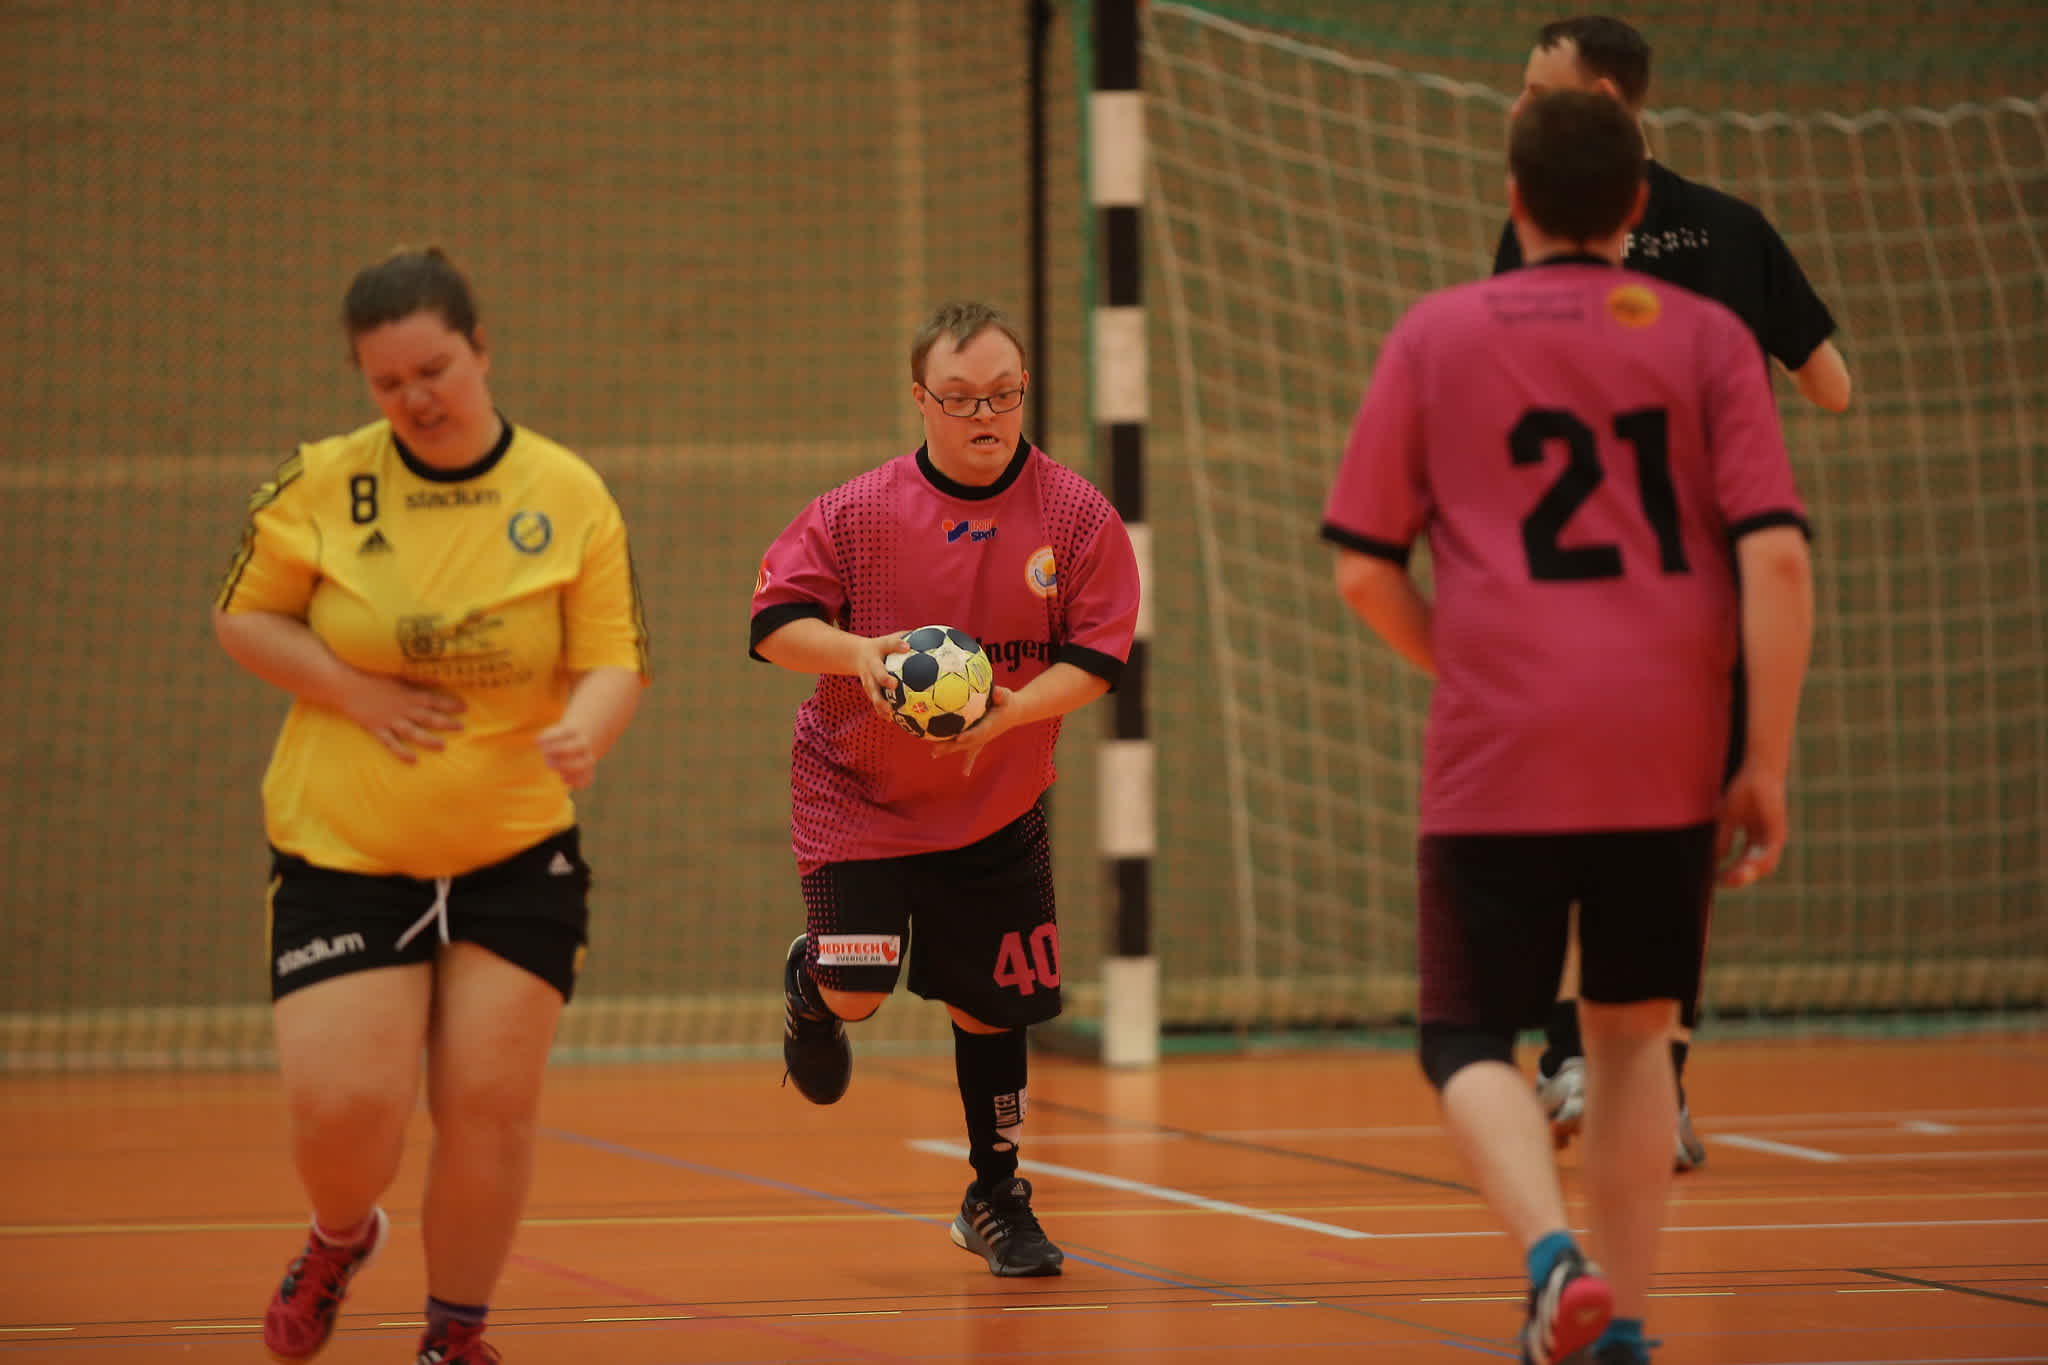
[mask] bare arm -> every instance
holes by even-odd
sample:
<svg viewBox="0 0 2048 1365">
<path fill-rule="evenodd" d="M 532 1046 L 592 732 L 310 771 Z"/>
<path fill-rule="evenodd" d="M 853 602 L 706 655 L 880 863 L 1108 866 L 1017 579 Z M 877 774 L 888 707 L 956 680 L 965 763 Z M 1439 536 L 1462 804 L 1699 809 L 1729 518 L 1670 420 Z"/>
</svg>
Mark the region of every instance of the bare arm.
<svg viewBox="0 0 2048 1365">
<path fill-rule="evenodd" d="M 979 752 L 1000 735 L 1018 727 L 1063 716 L 1106 694 L 1110 685 L 1107 679 L 1070 663 L 1055 662 L 1024 686 L 1015 690 L 998 686 L 991 691 L 990 708 L 983 719 L 955 739 L 939 746 L 937 753 L 966 757 L 965 771 L 970 773 Z"/>
<path fill-rule="evenodd" d="M 1381 557 L 1347 549 L 1338 550 L 1334 573 L 1337 591 L 1356 617 L 1379 635 L 1394 650 L 1433 679 L 1437 673 L 1431 637 L 1433 614 L 1431 604 L 1420 594 L 1405 567 Z"/>
<path fill-rule="evenodd" d="M 646 680 L 637 670 L 618 666 L 592 669 L 577 677 L 560 720 L 537 735 L 536 742 L 549 764 L 571 788 L 587 787 L 593 779 L 596 763 L 610 751 L 636 712 Z"/>
<path fill-rule="evenodd" d="M 1799 369 L 1791 372 L 1799 391 L 1809 402 L 1831 413 L 1846 411 L 1851 399 L 1852 383 L 1844 358 L 1830 339 L 1821 343 Z"/>
<path fill-rule="evenodd" d="M 459 730 L 463 701 L 449 693 L 358 670 L 338 658 L 302 620 L 272 612 L 227 612 L 216 608 L 213 614 L 214 632 L 225 650 L 244 670 L 305 702 L 339 711 L 378 739 L 400 759 L 414 761 L 413 745 L 439 750 L 443 745 L 438 732 Z"/>
<path fill-rule="evenodd" d="M 1741 857 L 1723 872 L 1724 885 L 1743 886 L 1775 870 L 1788 834 L 1785 787 L 1791 761 L 1796 715 L 1811 648 L 1813 598 L 1810 556 L 1803 532 L 1795 527 L 1772 527 L 1745 535 L 1736 546 L 1741 575 L 1741 628 L 1747 697 L 1746 749 L 1725 795 L 1721 834 L 1721 854 L 1729 853 L 1741 835 Z"/>
<path fill-rule="evenodd" d="M 882 661 L 906 647 L 901 633 L 869 638 L 855 635 L 817 617 L 801 617 L 783 625 L 754 645 L 755 652 L 777 666 L 800 673 L 846 675 L 858 678 L 877 714 L 886 719 L 891 712 L 883 692 L 885 684 L 894 685 Z"/>
</svg>

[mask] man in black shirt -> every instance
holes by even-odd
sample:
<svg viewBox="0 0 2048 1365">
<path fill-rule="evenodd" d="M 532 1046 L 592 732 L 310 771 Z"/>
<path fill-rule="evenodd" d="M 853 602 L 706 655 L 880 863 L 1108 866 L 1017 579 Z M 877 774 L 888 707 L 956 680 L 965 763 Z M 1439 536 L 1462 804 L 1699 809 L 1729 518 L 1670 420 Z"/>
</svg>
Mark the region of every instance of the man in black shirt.
<svg viewBox="0 0 2048 1365">
<path fill-rule="evenodd" d="M 1836 322 L 1774 227 L 1757 208 L 1733 196 L 1686 179 L 1653 159 L 1648 163 L 1648 208 L 1626 242 L 1625 265 L 1714 299 L 1736 313 L 1759 343 L 1761 356 L 1778 360 L 1806 399 L 1828 412 L 1843 412 L 1850 402 L 1851 382 L 1844 360 L 1830 339 Z M 1592 90 L 1615 99 L 1640 117 L 1649 90 L 1651 49 L 1638 31 L 1619 19 L 1589 16 L 1552 22 L 1539 30 L 1511 116 L 1535 96 L 1554 89 Z M 1547 1047 L 1539 1063 L 1539 1090 L 1551 1121 L 1554 1141 L 1561 1147 L 1579 1130 L 1583 1112 L 1583 1062 L 1576 1021 L 1576 959 L 1568 964 L 1564 991 L 1546 1026 Z M 1685 1104 L 1682 1077 L 1698 1000 L 1683 1001 L 1683 1028 L 1671 1048 L 1680 1079 L 1680 1111 L 1675 1166 L 1684 1172 L 1706 1159 Z M 1523 264 L 1512 224 L 1504 228 L 1495 259 L 1495 274 Z M 1741 716 L 1739 669 L 1737 715 Z"/>
</svg>

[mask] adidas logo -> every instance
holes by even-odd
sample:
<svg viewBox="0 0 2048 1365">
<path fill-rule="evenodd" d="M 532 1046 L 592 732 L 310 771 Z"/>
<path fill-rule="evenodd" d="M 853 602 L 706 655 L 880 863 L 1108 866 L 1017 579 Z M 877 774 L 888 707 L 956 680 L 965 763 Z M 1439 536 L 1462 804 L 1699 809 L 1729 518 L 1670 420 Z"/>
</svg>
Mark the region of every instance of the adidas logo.
<svg viewBox="0 0 2048 1365">
<path fill-rule="evenodd" d="M 575 869 L 564 853 L 558 850 L 554 855 L 547 869 L 550 876 L 561 876 L 572 875 Z"/>
<path fill-rule="evenodd" d="M 358 554 L 389 553 L 393 548 L 380 529 L 374 529 L 359 546 Z"/>
</svg>

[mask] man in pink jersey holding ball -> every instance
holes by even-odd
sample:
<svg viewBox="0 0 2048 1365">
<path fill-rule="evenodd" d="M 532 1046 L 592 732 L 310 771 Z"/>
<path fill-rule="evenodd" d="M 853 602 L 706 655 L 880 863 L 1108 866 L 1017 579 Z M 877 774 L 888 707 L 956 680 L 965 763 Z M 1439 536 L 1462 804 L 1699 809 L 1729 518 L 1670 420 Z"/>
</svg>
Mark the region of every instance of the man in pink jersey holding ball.
<svg viewBox="0 0 2048 1365">
<path fill-rule="evenodd" d="M 1510 128 L 1509 208 L 1528 268 L 1428 296 L 1387 335 L 1326 508 L 1322 534 L 1338 548 L 1336 587 L 1357 616 L 1436 681 L 1425 743 L 1419 850 L 1420 1056 L 1451 1133 L 1489 1204 L 1525 1252 L 1531 1290 L 1520 1344 L 1524 1361 L 1643 1365 L 1643 1314 L 1670 1181 L 1677 1101 L 1666 1039 L 1702 970 L 1702 918 L 1715 879 L 1741 886 L 1774 870 L 1786 841 L 1786 776 L 1813 618 L 1806 523 L 1754 338 L 1725 306 L 1620 267 L 1624 240 L 1645 202 L 1645 144 L 1627 109 L 1597 93 L 1562 91 L 1529 97 Z M 1515 1033 L 1540 1023 L 1555 991 L 1573 902 L 1579 904 L 1580 1020 L 1588 1071 L 1583 1174 L 1597 1266 L 1570 1233 L 1543 1109 L 1512 1063 Z M 1738 643 L 1748 686 L 1743 756 L 1723 791 Z M 1406 568 L 1412 543 L 1428 534 L 1435 600 L 1423 598 Z"/>
<path fill-rule="evenodd" d="M 1022 438 L 1022 407 L 1029 381 L 1022 342 L 1003 313 L 969 302 L 939 308 L 911 346 L 911 397 L 922 418 L 925 444 L 815 498 L 767 549 L 752 596 L 752 656 L 820 679 L 797 711 L 792 766 L 792 835 L 808 920 L 784 961 L 786 1070 L 802 1095 L 817 1105 L 837 1102 L 850 1082 L 851 1054 L 842 1023 L 870 1017 L 893 989 L 917 927 L 909 989 L 948 1007 L 973 1172 L 950 1236 L 1001 1276 L 1058 1275 L 1064 1258 L 1035 1219 L 1029 1182 L 1016 1175 L 1027 1082 L 1026 1028 L 1060 1013 L 1060 961 L 1044 795 L 1055 775 L 1053 758 L 1062 718 L 1117 684 L 1134 636 L 1141 585 L 1124 523 L 1099 490 Z M 956 739 L 935 743 L 908 735 L 891 720 L 885 659 L 904 647 L 904 632 L 932 623 L 969 632 L 986 650 L 996 677 L 987 715 Z"/>
</svg>

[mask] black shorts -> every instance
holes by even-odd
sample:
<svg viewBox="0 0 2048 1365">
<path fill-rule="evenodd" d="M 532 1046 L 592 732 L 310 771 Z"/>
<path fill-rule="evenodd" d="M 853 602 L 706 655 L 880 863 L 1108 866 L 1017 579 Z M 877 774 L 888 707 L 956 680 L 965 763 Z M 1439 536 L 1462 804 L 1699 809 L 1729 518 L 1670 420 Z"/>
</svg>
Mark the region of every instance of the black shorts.
<svg viewBox="0 0 2048 1365">
<path fill-rule="evenodd" d="M 1697 995 L 1704 952 L 1704 926 L 1713 883 L 1715 827 L 1708 824 L 1674 829 L 1543 835 L 1425 835 L 1418 848 L 1420 907 L 1418 951 L 1422 1022 L 1513 1033 L 1541 1026 L 1554 998 L 1566 950 L 1570 908 L 1578 903 L 1582 999 L 1598 1004 L 1621 1004 L 1668 998 L 1686 1003 Z"/>
<path fill-rule="evenodd" d="M 836 990 L 886 993 L 894 990 L 905 955 L 910 957 L 908 988 L 920 997 L 942 1001 L 991 1026 L 1017 1028 L 1048 1020 L 1060 1014 L 1060 961 L 1049 838 L 1042 803 L 993 834 L 963 848 L 889 858 L 828 863 L 801 877 L 810 939 L 809 959 L 819 984 Z M 916 953 L 910 952 L 913 922 L 918 933 Z"/>
<path fill-rule="evenodd" d="M 473 942 L 548 982 L 569 1000 L 585 953 L 591 873 L 580 854 L 578 831 L 573 827 L 495 864 L 445 880 L 353 873 L 316 866 L 298 856 L 273 850 L 270 911 L 271 999 L 330 978 L 383 967 L 432 961 L 442 941 Z"/>
</svg>

